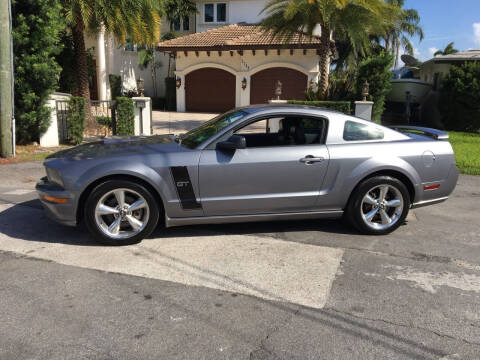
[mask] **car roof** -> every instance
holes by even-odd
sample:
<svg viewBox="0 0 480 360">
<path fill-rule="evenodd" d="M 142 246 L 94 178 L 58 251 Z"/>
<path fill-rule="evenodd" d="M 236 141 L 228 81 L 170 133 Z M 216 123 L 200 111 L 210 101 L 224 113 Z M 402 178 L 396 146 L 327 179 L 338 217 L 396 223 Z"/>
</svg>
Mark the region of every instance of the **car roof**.
<svg viewBox="0 0 480 360">
<path fill-rule="evenodd" d="M 315 112 L 317 114 L 344 114 L 338 111 L 312 106 L 307 105 L 287 104 L 261 104 L 259 105 L 253 105 L 242 107 L 237 108 L 237 110 L 243 111 L 249 114 L 252 114 L 262 112 L 268 113 L 270 111 L 275 112 L 284 110 L 295 111 L 299 111 L 307 113 Z"/>
</svg>

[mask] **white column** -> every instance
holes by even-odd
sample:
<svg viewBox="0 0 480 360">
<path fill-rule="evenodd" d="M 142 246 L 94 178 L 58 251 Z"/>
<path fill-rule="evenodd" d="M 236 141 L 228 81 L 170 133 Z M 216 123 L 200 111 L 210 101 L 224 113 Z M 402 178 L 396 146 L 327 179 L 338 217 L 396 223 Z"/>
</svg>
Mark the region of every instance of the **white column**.
<svg viewBox="0 0 480 360">
<path fill-rule="evenodd" d="M 49 126 L 45 132 L 40 137 L 40 146 L 45 147 L 55 147 L 59 146 L 59 134 L 57 122 L 56 99 L 52 96 L 50 96 L 45 105 L 47 107 L 51 109 L 50 118 L 50 122 Z"/>
<path fill-rule="evenodd" d="M 111 34 L 107 34 L 107 45 L 106 49 L 107 53 L 107 69 L 106 73 L 107 87 L 107 99 L 111 99 L 111 92 L 108 75 L 112 74 L 116 74 L 114 72 L 114 46 L 115 46 L 113 37 Z"/>
<path fill-rule="evenodd" d="M 186 104 L 185 95 L 186 97 L 185 90 L 185 76 L 181 73 L 179 73 L 175 72 L 175 78 L 180 78 L 181 80 L 181 86 L 178 88 L 176 88 L 176 98 L 177 112 L 185 112 L 186 110 Z"/>
<path fill-rule="evenodd" d="M 105 44 L 105 30 L 103 26 L 102 26 L 99 31 L 97 35 L 96 63 L 97 67 L 97 72 L 98 94 L 99 100 L 107 100 L 107 78 L 106 67 Z"/>
<path fill-rule="evenodd" d="M 152 135 L 152 131 L 151 106 L 151 98 L 147 97 L 135 97 L 131 99 L 134 101 L 134 112 L 135 116 L 134 125 L 134 135 L 136 136 L 143 135 L 147 136 Z"/>
</svg>

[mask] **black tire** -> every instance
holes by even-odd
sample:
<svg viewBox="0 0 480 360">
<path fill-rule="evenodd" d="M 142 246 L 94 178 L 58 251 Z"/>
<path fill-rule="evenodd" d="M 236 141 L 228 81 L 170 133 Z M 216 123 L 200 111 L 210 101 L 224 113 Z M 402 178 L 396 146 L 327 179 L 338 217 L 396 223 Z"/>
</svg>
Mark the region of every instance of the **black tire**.
<svg viewBox="0 0 480 360">
<path fill-rule="evenodd" d="M 134 244 L 138 243 L 151 234 L 157 226 L 159 219 L 161 206 L 157 202 L 156 198 L 148 189 L 141 185 L 128 180 L 122 180 L 109 180 L 96 186 L 89 195 L 86 201 L 84 211 L 84 221 L 87 228 L 94 239 L 103 244 L 113 246 L 121 246 Z M 132 190 L 144 198 L 148 206 L 148 219 L 142 230 L 134 235 L 116 239 L 108 236 L 100 227 L 97 223 L 96 218 L 96 208 L 99 201 L 107 194 L 112 191 L 119 189 L 125 189 L 128 197 L 128 190 Z"/>
<path fill-rule="evenodd" d="M 346 210 L 346 217 L 351 224 L 362 233 L 372 235 L 384 235 L 392 232 L 405 222 L 410 206 L 410 198 L 408 190 L 404 183 L 397 179 L 389 176 L 375 176 L 367 179 L 360 183 L 354 190 L 352 194 Z M 398 215 L 395 215 L 396 219 L 392 225 L 384 225 L 388 228 L 373 228 L 374 225 L 369 224 L 363 215 L 363 211 L 368 211 L 362 207 L 370 205 L 366 204 L 362 205 L 362 201 L 368 192 L 373 189 L 383 185 L 389 185 L 389 193 L 396 191 L 391 188 L 396 188 L 401 197 L 403 202 L 403 207 L 401 213 L 398 209 Z M 389 208 L 386 210 L 392 212 Z"/>
</svg>

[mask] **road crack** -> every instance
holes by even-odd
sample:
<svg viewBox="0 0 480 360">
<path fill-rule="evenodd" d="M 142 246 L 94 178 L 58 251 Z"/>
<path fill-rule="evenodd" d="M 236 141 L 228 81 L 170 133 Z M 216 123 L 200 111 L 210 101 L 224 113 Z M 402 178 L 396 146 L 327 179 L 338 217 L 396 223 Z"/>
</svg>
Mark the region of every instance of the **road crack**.
<svg viewBox="0 0 480 360">
<path fill-rule="evenodd" d="M 459 338 L 446 334 L 440 332 L 435 330 L 419 326 L 413 325 L 408 325 L 387 320 L 383 319 L 366 317 L 357 315 L 349 312 L 339 310 L 332 308 L 325 308 L 324 311 L 332 311 L 336 313 L 353 317 L 357 319 L 376 322 L 380 322 L 384 323 L 388 325 L 401 327 L 409 329 L 415 329 L 432 333 L 439 337 L 446 338 L 457 341 L 460 341 L 473 346 L 480 346 L 480 342 L 474 342 L 461 338 Z"/>
</svg>

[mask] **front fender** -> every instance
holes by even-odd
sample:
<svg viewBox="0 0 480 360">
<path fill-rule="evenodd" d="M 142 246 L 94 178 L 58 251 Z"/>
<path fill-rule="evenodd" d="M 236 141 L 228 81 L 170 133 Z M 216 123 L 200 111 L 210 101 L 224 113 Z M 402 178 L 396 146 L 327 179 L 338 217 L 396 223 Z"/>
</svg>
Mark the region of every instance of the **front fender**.
<svg viewBox="0 0 480 360">
<path fill-rule="evenodd" d="M 89 185 L 101 179 L 114 175 L 123 175 L 132 176 L 141 179 L 153 187 L 160 196 L 164 204 L 171 196 L 167 182 L 162 175 L 153 169 L 139 162 L 134 164 L 119 160 L 114 160 L 112 161 L 99 163 L 83 172 L 77 179 L 75 183 L 76 192 L 78 195 L 76 199 L 76 206 L 78 206 L 78 202 L 82 193 L 86 190 Z"/>
</svg>

